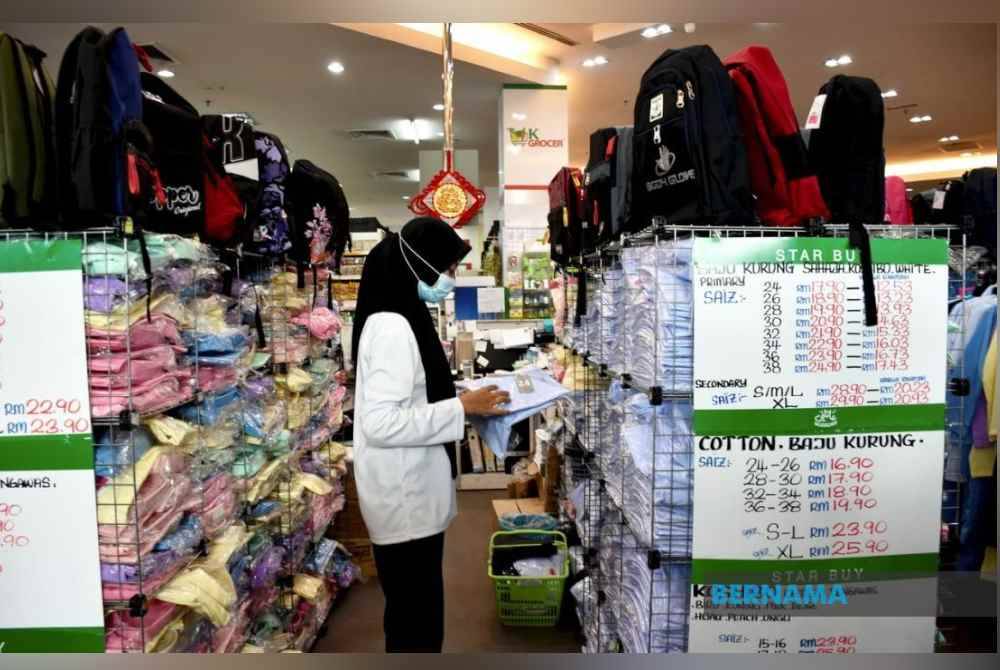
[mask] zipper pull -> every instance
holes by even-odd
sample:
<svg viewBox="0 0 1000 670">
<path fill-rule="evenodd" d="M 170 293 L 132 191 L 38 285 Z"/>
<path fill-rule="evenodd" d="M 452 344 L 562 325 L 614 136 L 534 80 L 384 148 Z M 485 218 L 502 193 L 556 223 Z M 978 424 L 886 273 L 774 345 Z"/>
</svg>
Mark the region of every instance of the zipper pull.
<svg viewBox="0 0 1000 670">
<path fill-rule="evenodd" d="M 655 125 L 653 131 L 653 138 L 654 144 L 659 145 L 661 144 L 661 125 Z"/>
<path fill-rule="evenodd" d="M 677 94 L 676 107 L 679 109 L 683 109 L 685 105 L 684 94 L 683 90 L 678 89 Z"/>
<path fill-rule="evenodd" d="M 136 153 L 131 145 L 128 145 L 126 149 L 127 173 L 127 178 L 129 194 L 133 197 L 138 195 L 140 187 Z"/>
<path fill-rule="evenodd" d="M 689 80 L 685 82 L 689 99 L 694 100 L 695 96 L 694 90 L 692 82 Z"/>
</svg>

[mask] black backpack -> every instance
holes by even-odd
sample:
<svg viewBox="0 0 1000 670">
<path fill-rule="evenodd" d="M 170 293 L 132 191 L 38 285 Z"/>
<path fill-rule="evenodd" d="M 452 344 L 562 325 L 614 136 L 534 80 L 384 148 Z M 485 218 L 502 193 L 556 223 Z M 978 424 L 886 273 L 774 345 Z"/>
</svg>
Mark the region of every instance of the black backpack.
<svg viewBox="0 0 1000 670">
<path fill-rule="evenodd" d="M 884 120 L 884 106 L 880 88 L 872 79 L 838 74 L 822 87 L 818 93 L 827 96 L 822 109 L 819 127 L 812 130 L 809 143 L 809 161 L 819 180 L 823 197 L 829 209 L 833 223 L 881 224 L 885 211 L 884 198 L 885 164 L 883 142 Z"/>
<path fill-rule="evenodd" d="M 997 199 L 998 176 L 997 168 L 977 168 L 967 173 L 964 180 L 963 207 L 963 223 L 971 227 L 968 243 L 987 247 L 995 253 L 997 248 L 997 214 L 998 210 Z"/>
<path fill-rule="evenodd" d="M 276 135 L 257 131 L 255 135 L 255 147 L 257 156 L 260 186 L 260 195 L 253 212 L 254 218 L 254 225 L 250 244 L 256 252 L 271 256 L 283 254 L 291 247 L 288 222 L 285 186 L 291 171 L 286 151 L 282 142 Z"/>
<path fill-rule="evenodd" d="M 144 71 L 140 75 L 143 98 L 143 120 L 152 138 L 152 159 L 157 165 L 166 200 L 162 205 L 155 198 L 149 203 L 142 223 L 147 230 L 184 235 L 201 234 L 205 224 L 202 123 L 199 113 L 190 103 L 158 77 Z"/>
<path fill-rule="evenodd" d="M 719 58 L 708 46 L 692 46 L 678 50 L 667 50 L 644 73 L 636 101 L 633 144 L 633 176 L 630 230 L 639 230 L 651 225 L 653 217 L 661 217 L 674 224 L 744 225 L 752 222 L 753 207 L 745 149 L 733 85 Z"/>
<path fill-rule="evenodd" d="M 592 250 L 597 244 L 611 239 L 611 191 L 615 182 L 616 162 L 615 157 L 619 139 L 617 127 L 610 127 L 597 130 L 590 137 L 590 153 L 584 176 L 589 213 L 589 220 L 584 223 L 584 233 L 583 246 L 586 251 Z"/>
<path fill-rule="evenodd" d="M 581 254 L 583 238 L 583 222 L 587 219 L 585 191 L 583 184 L 583 176 L 577 168 L 564 167 L 560 169 L 552 179 L 548 187 L 549 201 L 548 226 L 550 250 L 550 258 L 559 265 L 566 266 Z"/>
<path fill-rule="evenodd" d="M 322 264 L 332 261 L 332 267 L 339 269 L 341 257 L 350 239 L 350 220 L 349 207 L 343 190 L 337 178 L 306 159 L 295 160 L 293 169 L 286 182 L 286 194 L 290 208 L 292 243 L 291 255 L 299 267 L 300 285 L 304 280 L 304 268 L 308 265 Z"/>
</svg>

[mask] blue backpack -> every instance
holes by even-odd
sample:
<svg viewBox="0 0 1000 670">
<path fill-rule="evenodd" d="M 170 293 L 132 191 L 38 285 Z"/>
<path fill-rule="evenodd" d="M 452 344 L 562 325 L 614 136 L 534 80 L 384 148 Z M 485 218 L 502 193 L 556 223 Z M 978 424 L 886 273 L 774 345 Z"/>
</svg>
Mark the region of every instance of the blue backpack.
<svg viewBox="0 0 1000 670">
<path fill-rule="evenodd" d="M 285 189 L 285 183 L 291 171 L 286 151 L 280 139 L 275 135 L 257 131 L 255 135 L 255 147 L 258 160 L 258 170 L 261 189 L 254 221 L 251 244 L 258 252 L 267 255 L 279 255 L 291 249 Z"/>
</svg>

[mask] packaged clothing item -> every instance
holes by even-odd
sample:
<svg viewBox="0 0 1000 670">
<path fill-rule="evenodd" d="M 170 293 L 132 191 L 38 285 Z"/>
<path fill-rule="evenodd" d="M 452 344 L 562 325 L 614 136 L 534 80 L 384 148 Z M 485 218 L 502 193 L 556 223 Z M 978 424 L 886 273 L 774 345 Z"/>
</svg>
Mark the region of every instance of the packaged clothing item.
<svg viewBox="0 0 1000 670">
<path fill-rule="evenodd" d="M 108 313 L 118 309 L 124 309 L 125 303 L 138 303 L 145 298 L 145 283 L 135 281 L 128 283 L 115 276 L 88 276 L 84 282 L 84 301 L 85 309 L 93 312 Z"/>
<path fill-rule="evenodd" d="M 618 630 L 624 653 L 673 653 L 686 651 L 690 595 L 690 564 L 686 562 L 678 563 L 662 561 L 660 567 L 650 570 L 648 563 L 648 557 L 646 551 L 631 548 L 627 540 L 622 548 L 621 569 L 621 600 Z"/>
<path fill-rule="evenodd" d="M 92 276 L 103 276 L 107 275 L 126 276 L 131 280 L 144 279 L 145 275 L 140 254 L 125 249 L 122 244 L 114 244 L 103 242 L 95 242 L 87 244 L 83 249 L 81 256 L 85 275 Z"/>
<path fill-rule="evenodd" d="M 162 376 L 148 381 L 140 387 L 132 388 L 130 401 L 129 394 L 121 391 L 110 392 L 106 390 L 91 389 L 91 409 L 93 416 L 100 417 L 114 416 L 131 409 L 144 414 L 152 414 L 185 403 L 194 396 L 193 386 L 189 377 L 185 376 L 186 371 L 178 370 L 171 374 Z"/>
<path fill-rule="evenodd" d="M 293 592 L 305 599 L 314 604 L 318 601 L 329 597 L 325 579 L 318 577 L 301 573 L 295 575 L 293 579 Z"/>
<path fill-rule="evenodd" d="M 147 584 L 159 578 L 172 576 L 187 560 L 187 556 L 180 556 L 170 551 L 151 552 L 139 563 L 123 563 L 101 562 L 101 581 L 106 584 L 135 584 L 141 581 Z"/>
<path fill-rule="evenodd" d="M 626 284 L 625 314 L 622 329 L 624 336 L 625 370 L 639 387 L 659 386 L 666 392 L 688 392 L 692 389 L 693 366 L 693 349 L 692 238 L 658 243 L 652 246 L 630 247 L 623 250 L 621 258 Z"/>
<path fill-rule="evenodd" d="M 135 464 L 134 471 L 130 469 L 125 470 L 97 493 L 98 512 L 97 517 L 99 523 L 112 524 L 125 524 L 135 519 L 136 513 L 132 503 L 141 502 L 143 514 L 151 508 L 162 507 L 162 499 L 168 495 L 171 487 L 185 479 L 186 463 L 184 455 L 180 452 L 163 446 L 157 446 L 148 450 Z M 135 491 L 140 492 L 137 500 Z"/>
<path fill-rule="evenodd" d="M 154 552 L 170 552 L 176 555 L 184 555 L 190 553 L 201 541 L 204 536 L 202 523 L 198 515 L 192 514 L 187 514 L 181 520 L 178 526 L 154 545 Z"/>
<path fill-rule="evenodd" d="M 148 300 L 143 300 L 128 306 L 128 310 L 122 305 L 108 313 L 85 311 L 85 324 L 89 328 L 117 333 L 123 333 L 128 328 L 142 321 L 149 321 L 152 315 L 163 315 L 168 316 L 180 323 L 187 323 L 190 319 L 188 310 L 175 294 L 161 293 Z"/>
<path fill-rule="evenodd" d="M 314 307 L 311 311 L 298 315 L 292 319 L 292 323 L 306 327 L 312 336 L 321 340 L 328 340 L 332 338 L 340 332 L 341 322 L 337 313 L 325 307 Z"/>
<path fill-rule="evenodd" d="M 311 375 L 301 368 L 297 367 L 292 367 L 286 375 L 276 377 L 276 381 L 278 385 L 283 386 L 293 393 L 301 393 L 310 388 L 312 384 L 313 380 Z"/>
<path fill-rule="evenodd" d="M 256 592 L 268 588 L 273 585 L 280 571 L 286 553 L 284 548 L 272 545 L 253 561 L 251 568 L 251 589 Z"/>
<path fill-rule="evenodd" d="M 178 352 L 186 351 L 175 319 L 164 314 L 153 314 L 151 319 L 144 319 L 132 325 L 127 334 L 122 330 L 118 330 L 88 326 L 86 330 L 88 352 L 92 354 L 100 352 L 117 352 L 140 351 L 163 345 L 168 345 Z"/>
<path fill-rule="evenodd" d="M 185 513 L 197 508 L 199 501 L 192 496 L 193 487 L 189 479 L 180 479 L 178 484 L 172 487 L 169 492 L 159 496 L 160 507 L 152 509 L 143 507 L 141 517 L 136 521 L 114 524 L 103 523 L 98 525 L 99 551 L 102 560 L 110 562 L 134 563 L 150 552 L 156 543 L 176 527 Z"/>
<path fill-rule="evenodd" d="M 92 388 L 134 388 L 153 379 L 172 373 L 177 369 L 177 352 L 167 344 L 133 351 L 129 354 L 121 353 L 111 353 L 97 354 L 88 358 L 88 368 L 90 372 L 89 382 Z"/>
<path fill-rule="evenodd" d="M 199 367 L 196 375 L 199 390 L 206 393 L 217 393 L 233 387 L 239 382 L 239 371 L 233 367 L 216 366 L 212 366 L 208 360 L 200 358 L 199 362 L 205 367 Z"/>
<path fill-rule="evenodd" d="M 204 365 L 223 364 L 214 362 L 218 359 L 225 360 L 232 356 L 230 364 L 249 347 L 249 338 L 245 332 L 236 328 L 218 333 L 212 333 L 185 331 L 182 335 L 185 344 L 188 348 L 188 355 Z"/>
<path fill-rule="evenodd" d="M 178 409 L 179 416 L 188 422 L 203 426 L 212 426 L 230 414 L 235 408 L 235 404 L 239 399 L 239 392 L 233 388 L 219 393 L 205 395 L 201 402 L 188 404 Z"/>
<path fill-rule="evenodd" d="M 190 424 L 175 418 L 163 415 L 160 415 L 146 420 L 146 425 L 158 443 L 174 447 L 181 446 L 194 429 Z"/>
<path fill-rule="evenodd" d="M 239 602 L 233 615 L 226 625 L 215 630 L 212 641 L 212 653 L 217 654 L 235 653 L 242 647 L 248 634 L 249 618 L 248 613 L 250 603 L 249 599 L 245 598 Z"/>
<path fill-rule="evenodd" d="M 236 603 L 236 591 L 228 572 L 213 566 L 195 564 L 180 573 L 156 593 L 158 599 L 184 606 L 206 617 L 216 626 L 224 626 L 229 620 L 231 608 Z"/>
<path fill-rule="evenodd" d="M 526 368 L 514 375 L 491 375 L 484 378 L 470 381 L 462 384 L 465 388 L 476 389 L 494 385 L 510 394 L 511 402 L 505 407 L 511 414 L 495 417 L 471 417 L 471 422 L 477 429 L 482 439 L 498 457 L 502 457 L 506 453 L 511 431 L 513 425 L 540 412 L 568 394 L 568 390 L 560 384 L 547 372 L 537 368 Z M 531 388 L 522 390 L 518 379 L 526 379 Z"/>
<path fill-rule="evenodd" d="M 500 516 L 499 523 L 501 530 L 522 530 L 526 529 L 539 530 L 556 530 L 558 527 L 558 522 L 556 518 L 551 515 L 545 514 L 516 513 L 508 512 Z"/>
<path fill-rule="evenodd" d="M 95 429 L 95 475 L 112 478 L 117 476 L 124 468 L 131 467 L 133 463 L 138 463 L 154 444 L 154 440 L 149 431 L 143 428 L 125 432 L 118 432 L 107 429 Z"/>
<path fill-rule="evenodd" d="M 109 580 L 102 580 L 102 598 L 106 601 L 126 602 L 138 594 L 154 594 L 165 584 L 182 570 L 190 561 L 190 556 L 175 556 L 170 554 L 171 559 L 160 571 L 141 581 L 141 586 L 139 580 L 118 582 Z M 102 555 L 102 562 L 107 558 Z"/>
<path fill-rule="evenodd" d="M 113 610 L 108 616 L 105 624 L 106 636 L 106 651 L 110 653 L 117 652 L 137 652 L 146 650 L 144 643 L 158 638 L 165 627 L 177 617 L 179 609 L 177 605 L 152 598 L 147 605 L 145 615 L 140 617 L 131 616 L 128 609 Z"/>
</svg>

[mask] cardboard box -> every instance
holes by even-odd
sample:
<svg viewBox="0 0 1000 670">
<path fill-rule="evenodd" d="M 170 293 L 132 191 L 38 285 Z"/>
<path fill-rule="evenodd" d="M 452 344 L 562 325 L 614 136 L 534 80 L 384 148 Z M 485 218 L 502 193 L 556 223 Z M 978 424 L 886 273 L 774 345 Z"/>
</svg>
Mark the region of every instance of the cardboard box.
<svg viewBox="0 0 1000 670">
<path fill-rule="evenodd" d="M 540 498 L 523 498 L 521 499 L 494 499 L 492 502 L 496 517 L 495 522 L 495 529 L 500 530 L 500 519 L 504 514 L 509 513 L 545 514 L 545 504 Z"/>
<path fill-rule="evenodd" d="M 367 578 L 377 577 L 377 570 L 371 541 L 367 537 L 363 538 L 337 539 L 352 555 L 354 562 L 358 564 L 361 569 L 363 575 Z"/>
</svg>

